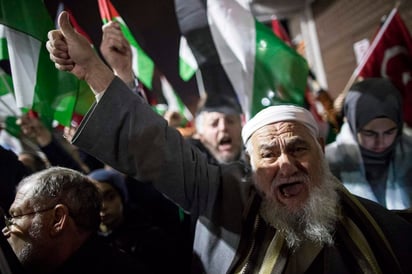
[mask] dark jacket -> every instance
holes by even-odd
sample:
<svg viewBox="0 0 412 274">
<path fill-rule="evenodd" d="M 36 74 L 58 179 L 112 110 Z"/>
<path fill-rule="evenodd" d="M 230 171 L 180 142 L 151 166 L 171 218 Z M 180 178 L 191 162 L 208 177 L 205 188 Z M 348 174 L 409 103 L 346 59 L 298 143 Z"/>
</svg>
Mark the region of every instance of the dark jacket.
<svg viewBox="0 0 412 274">
<path fill-rule="evenodd" d="M 206 156 L 188 144 L 176 130 L 167 126 L 167 122 L 161 117 L 157 115 L 141 100 L 136 96 L 131 95 L 128 89 L 119 79 L 115 79 L 108 88 L 98 104 L 94 104 L 80 126 L 73 140 L 76 145 L 115 168 L 142 181 L 152 181 L 156 188 L 199 220 L 195 235 L 194 250 L 199 259 L 200 265 L 206 273 L 233 273 L 240 258 L 244 257 L 248 249 L 243 248 L 243 241 L 251 238 L 247 229 L 257 215 L 256 210 L 251 210 L 255 197 L 248 167 L 241 163 L 220 166 L 210 164 Z M 405 273 L 412 273 L 412 251 L 408 251 L 412 243 L 412 227 L 406 221 L 375 204 L 364 206 L 356 198 L 347 200 L 349 206 L 344 206 L 343 217 L 350 218 L 366 237 L 368 242 L 384 270 L 393 266 L 392 273 L 397 272 L 397 266 L 392 255 L 387 249 L 393 249 Z M 356 249 L 351 240 L 335 247 L 345 247 L 353 260 Z M 330 252 L 331 257 L 319 257 L 327 262 L 346 257 Z M 344 259 L 342 264 L 349 266 L 353 261 Z M 349 267 L 342 273 L 352 273 Z M 341 197 L 355 197 L 349 194 Z M 385 237 L 391 248 L 387 247 Z M 329 180 L 337 180 L 334 176 Z"/>
<path fill-rule="evenodd" d="M 177 231 L 172 231 L 164 226 L 158 226 L 146 212 L 127 209 L 124 220 L 122 224 L 111 232 L 106 234 L 98 232 L 99 237 L 107 244 L 119 249 L 136 259 L 144 262 L 145 266 L 150 269 L 151 273 L 183 273 L 183 266 L 181 263 L 182 257 L 182 235 Z M 162 258 L 162 263 L 159 263 L 159 258 Z"/>
<path fill-rule="evenodd" d="M 75 273 L 82 274 L 116 274 L 123 273 L 121 274 L 134 273 L 132 274 L 141 273 L 152 273 L 151 271 L 145 268 L 139 259 L 131 257 L 125 253 L 102 242 L 98 237 L 93 236 L 85 242 L 76 253 L 71 256 L 68 260 L 55 271 L 52 273 L 59 274 L 71 274 Z"/>
</svg>

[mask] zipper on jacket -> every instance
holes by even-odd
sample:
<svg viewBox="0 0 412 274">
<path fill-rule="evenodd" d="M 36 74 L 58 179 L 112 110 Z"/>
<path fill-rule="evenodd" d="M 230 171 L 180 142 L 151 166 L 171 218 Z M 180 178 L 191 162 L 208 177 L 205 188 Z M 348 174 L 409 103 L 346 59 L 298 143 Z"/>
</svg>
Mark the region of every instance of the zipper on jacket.
<svg viewBox="0 0 412 274">
<path fill-rule="evenodd" d="M 262 225 L 260 224 L 263 222 L 261 222 L 259 214 L 257 214 L 254 224 L 254 227 L 252 235 L 252 240 L 249 251 L 245 259 L 245 263 L 240 273 L 242 274 L 246 274 L 249 273 L 250 269 L 250 263 L 252 258 L 252 254 L 253 254 L 256 248 L 256 236 L 259 229 Z"/>
</svg>

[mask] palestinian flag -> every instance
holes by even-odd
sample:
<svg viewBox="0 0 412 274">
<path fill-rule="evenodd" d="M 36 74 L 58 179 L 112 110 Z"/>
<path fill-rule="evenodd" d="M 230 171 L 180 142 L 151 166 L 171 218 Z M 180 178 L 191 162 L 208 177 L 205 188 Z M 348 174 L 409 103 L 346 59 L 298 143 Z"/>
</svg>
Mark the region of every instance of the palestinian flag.
<svg viewBox="0 0 412 274">
<path fill-rule="evenodd" d="M 265 107 L 278 104 L 290 103 L 304 106 L 304 97 L 308 76 L 308 65 L 304 58 L 274 34 L 272 30 L 255 19 L 249 9 L 235 0 L 207 0 L 207 12 L 210 29 L 223 66 L 234 87 L 247 119 Z"/>
<path fill-rule="evenodd" d="M 147 88 L 152 89 L 152 84 L 155 66 L 153 61 L 144 51 L 137 42 L 132 33 L 122 18 L 112 4 L 110 0 L 99 0 L 98 3 L 101 16 L 102 20 L 104 24 L 110 21 L 116 21 L 120 23 L 122 31 L 125 37 L 130 43 L 133 54 L 133 68 L 134 72 L 137 77 Z"/>
<path fill-rule="evenodd" d="M 42 121 L 50 127 L 54 119 L 63 125 L 69 125 L 76 100 L 78 85 L 78 81 L 75 76 L 68 73 L 57 70 L 54 65 L 49 59 L 49 55 L 45 46 L 48 31 L 54 28 L 53 22 L 44 5 L 43 1 L 39 0 L 0 0 L 0 24 L 5 25 L 5 36 L 7 43 L 12 77 L 17 107 L 27 111 L 31 109 L 38 113 Z"/>
<path fill-rule="evenodd" d="M 188 122 L 192 121 L 193 117 L 192 113 L 190 111 L 182 101 L 166 78 L 163 74 L 160 78 L 161 85 L 162 91 L 164 97 L 167 102 L 168 107 L 168 111 L 174 111 L 179 113 L 184 118 L 181 126 L 185 126 Z"/>
<path fill-rule="evenodd" d="M 179 46 L 179 74 L 181 78 L 185 81 L 187 81 L 191 79 L 198 69 L 198 66 L 195 58 L 189 46 L 185 37 L 181 35 Z"/>
</svg>

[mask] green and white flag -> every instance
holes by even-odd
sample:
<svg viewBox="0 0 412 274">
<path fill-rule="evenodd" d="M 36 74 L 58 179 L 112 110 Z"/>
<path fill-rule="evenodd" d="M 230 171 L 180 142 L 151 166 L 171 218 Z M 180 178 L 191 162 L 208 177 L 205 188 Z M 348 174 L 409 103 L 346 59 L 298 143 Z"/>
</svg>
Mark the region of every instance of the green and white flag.
<svg viewBox="0 0 412 274">
<path fill-rule="evenodd" d="M 11 76 L 4 72 L 4 70 L 0 68 L 0 116 L 2 121 L 5 116 L 17 116 L 21 115 L 21 113 L 17 106 L 13 91 L 13 85 L 12 81 Z"/>
<path fill-rule="evenodd" d="M 208 20 L 213 39 L 223 66 L 237 94 L 240 103 L 247 120 L 260 110 L 270 105 L 289 103 L 303 105 L 308 73 L 308 66 L 306 60 L 277 37 L 272 30 L 256 20 L 252 15 L 248 7 L 235 0 L 207 0 L 207 7 Z"/>
<path fill-rule="evenodd" d="M 181 36 L 180 40 L 179 49 L 179 74 L 181 78 L 185 81 L 187 81 L 191 79 L 198 69 L 198 65 L 194 56 L 184 36 Z"/>
<path fill-rule="evenodd" d="M 169 112 L 170 111 L 175 111 L 182 115 L 182 116 L 187 120 L 182 123 L 185 123 L 191 121 L 192 121 L 193 117 L 192 113 L 190 111 L 182 101 L 179 96 L 178 96 L 169 82 L 164 75 L 160 76 L 161 86 L 163 94 L 164 97 L 167 102 Z"/>
<path fill-rule="evenodd" d="M 8 49 L 7 45 L 7 41 L 5 31 L 5 27 L 2 25 L 0 25 L 0 61 L 7 60 L 9 60 Z"/>
<path fill-rule="evenodd" d="M 10 64 L 17 107 L 25 110 L 32 109 L 39 114 L 39 116 L 46 125 L 51 126 L 53 119 L 66 126 L 70 125 L 71 118 L 76 99 L 78 87 L 78 81 L 75 76 L 68 73 L 57 70 L 54 65 L 50 60 L 45 44 L 47 40 L 47 34 L 49 30 L 54 29 L 54 25 L 42 0 L 0 0 L 0 24 L 5 25 L 5 36 L 7 41 Z"/>
<path fill-rule="evenodd" d="M 12 135 L 16 137 L 20 136 L 20 127 L 15 123 L 17 118 L 21 115 L 21 111 L 17 106 L 16 101 L 14 96 L 12 79 L 10 75 L 5 72 L 1 67 L 0 69 L 0 127 L 5 130 Z M 7 42 L 5 35 L 5 27 L 2 25 L 0 25 L 0 61 L 9 61 Z"/>
<path fill-rule="evenodd" d="M 11 76 L 6 73 L 0 67 L 0 120 L 1 128 L 4 128 L 7 132 L 16 137 L 20 136 L 20 127 L 16 123 L 17 117 L 21 116 L 21 111 L 17 107 L 16 102 L 13 91 L 13 86 Z"/>
</svg>

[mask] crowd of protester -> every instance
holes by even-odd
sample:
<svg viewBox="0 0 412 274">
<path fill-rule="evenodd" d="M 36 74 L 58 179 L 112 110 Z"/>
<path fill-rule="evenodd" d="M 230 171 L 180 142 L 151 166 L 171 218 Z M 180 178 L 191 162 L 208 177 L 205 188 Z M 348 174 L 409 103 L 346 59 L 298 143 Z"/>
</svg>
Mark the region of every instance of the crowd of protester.
<svg viewBox="0 0 412 274">
<path fill-rule="evenodd" d="M 2 230 L 0 256 L 0 273 L 289 273 L 412 273 L 411 233 L 412 163 L 409 158 L 412 141 L 405 132 L 399 91 L 386 79 L 367 79 L 354 84 L 347 95 L 344 105 L 344 122 L 334 142 L 326 144 L 316 121 L 308 110 L 302 107 L 287 105 L 267 107 L 244 124 L 242 114 L 232 105 L 201 105 L 195 117 L 195 132 L 184 137 L 177 130 L 176 116 L 161 117 L 151 109 L 142 90 L 138 89 L 131 67 L 132 53 L 118 23 L 112 21 L 104 26 L 101 48 L 104 63 L 89 46 L 87 41 L 70 27 L 67 12 L 59 17 L 60 30 L 50 31 L 47 48 L 56 67 L 87 81 L 95 94 L 96 100 L 87 117 L 78 127 L 64 130 L 49 130 L 37 117 L 27 114 L 18 119 L 23 135 L 35 143 L 37 149 L 17 154 L 0 146 L 0 209 Z M 122 111 L 112 106 L 122 106 Z"/>
</svg>

